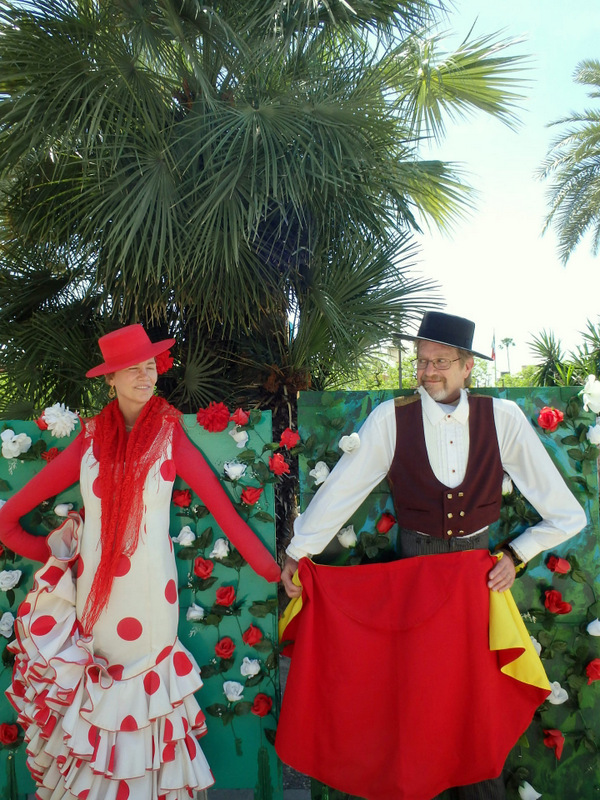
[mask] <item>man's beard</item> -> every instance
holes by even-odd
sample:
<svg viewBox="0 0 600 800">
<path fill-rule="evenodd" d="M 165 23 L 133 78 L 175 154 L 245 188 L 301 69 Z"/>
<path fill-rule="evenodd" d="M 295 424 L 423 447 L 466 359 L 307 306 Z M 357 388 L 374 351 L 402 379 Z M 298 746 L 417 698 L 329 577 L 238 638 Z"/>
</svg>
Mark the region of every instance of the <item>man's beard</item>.
<svg viewBox="0 0 600 800">
<path fill-rule="evenodd" d="M 445 380 L 439 380 L 441 381 L 429 382 L 426 386 L 423 382 L 421 384 L 430 397 L 437 402 L 444 402 L 449 394 Z"/>
</svg>

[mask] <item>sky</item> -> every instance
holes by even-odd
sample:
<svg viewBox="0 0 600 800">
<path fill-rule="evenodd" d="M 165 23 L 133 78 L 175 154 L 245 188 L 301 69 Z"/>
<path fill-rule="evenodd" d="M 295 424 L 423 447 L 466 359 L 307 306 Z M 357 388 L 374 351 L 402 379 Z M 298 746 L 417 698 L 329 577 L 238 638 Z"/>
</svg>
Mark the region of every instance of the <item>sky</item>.
<svg viewBox="0 0 600 800">
<path fill-rule="evenodd" d="M 476 36 L 501 31 L 503 38 L 524 38 L 514 51 L 531 55 L 520 124 L 516 131 L 478 112 L 468 119 L 447 124 L 447 135 L 442 145 L 423 148 L 422 157 L 458 162 L 477 193 L 474 210 L 447 235 L 428 228 L 420 239 L 422 250 L 418 271 L 440 283 L 446 311 L 475 320 L 474 349 L 488 354 L 495 334 L 497 374 L 508 369 L 507 351 L 498 347 L 503 338 L 512 338 L 516 344 L 509 351 L 511 373 L 536 360 L 527 344 L 543 330 L 553 331 L 567 352 L 581 342 L 587 319 L 600 323 L 600 298 L 597 291 L 600 258 L 591 255 L 589 239 L 582 241 L 565 267 L 560 263 L 554 231 L 541 235 L 548 207 L 546 194 L 550 184 L 534 177 L 558 131 L 547 128 L 549 122 L 587 108 L 600 108 L 600 101 L 587 98 L 587 89 L 573 82 L 576 65 L 585 58 L 600 58 L 600 1 L 583 0 L 565 5 L 564 0 L 505 0 L 493 3 L 471 0 L 454 0 L 456 9 L 441 28 L 450 33 L 444 48 L 451 51 L 466 35 L 473 24 Z"/>
</svg>

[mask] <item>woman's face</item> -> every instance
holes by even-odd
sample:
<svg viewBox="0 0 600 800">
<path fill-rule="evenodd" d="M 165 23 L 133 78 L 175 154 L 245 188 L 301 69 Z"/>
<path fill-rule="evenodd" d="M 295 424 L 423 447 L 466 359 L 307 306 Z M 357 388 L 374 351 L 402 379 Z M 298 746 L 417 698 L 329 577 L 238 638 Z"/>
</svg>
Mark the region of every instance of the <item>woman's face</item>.
<svg viewBox="0 0 600 800">
<path fill-rule="evenodd" d="M 107 382 L 115 388 L 120 407 L 125 406 L 129 409 L 140 408 L 152 397 L 157 378 L 156 360 L 153 358 L 122 370 L 115 371 Z"/>
</svg>

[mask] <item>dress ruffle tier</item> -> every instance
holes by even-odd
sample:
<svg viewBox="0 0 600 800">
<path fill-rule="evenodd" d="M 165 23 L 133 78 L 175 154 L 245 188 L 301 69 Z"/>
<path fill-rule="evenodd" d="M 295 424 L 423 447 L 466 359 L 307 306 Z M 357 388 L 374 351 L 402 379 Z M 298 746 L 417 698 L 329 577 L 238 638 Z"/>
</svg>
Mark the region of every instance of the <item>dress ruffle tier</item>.
<svg viewBox="0 0 600 800">
<path fill-rule="evenodd" d="M 195 792 L 215 782 L 205 757 L 195 738 L 206 733 L 206 720 L 193 694 L 202 686 L 196 661 L 177 639 L 158 654 L 152 666 L 132 676 L 122 677 L 123 667 L 94 654 L 94 636 L 84 636 L 76 616 L 76 580 L 81 519 L 74 513 L 47 539 L 52 555 L 36 574 L 33 588 L 20 607 L 15 625 L 16 640 L 9 647 L 16 655 L 12 686 L 7 693 L 25 733 L 29 768 L 38 786 L 36 797 L 40 800 L 139 800 L 188 800 Z"/>
</svg>

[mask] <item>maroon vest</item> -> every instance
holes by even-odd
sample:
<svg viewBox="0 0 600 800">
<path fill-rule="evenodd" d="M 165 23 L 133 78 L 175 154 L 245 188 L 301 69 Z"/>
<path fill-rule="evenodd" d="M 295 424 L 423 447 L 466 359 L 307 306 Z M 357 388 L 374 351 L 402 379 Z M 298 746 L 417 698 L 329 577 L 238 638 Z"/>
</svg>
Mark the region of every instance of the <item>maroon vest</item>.
<svg viewBox="0 0 600 800">
<path fill-rule="evenodd" d="M 431 468 L 426 448 L 422 416 L 421 398 L 397 398 L 396 403 L 396 426 L 397 430 L 395 454 L 387 476 L 391 491 L 399 527 L 418 531 L 443 539 L 471 534 L 497 520 L 500 514 L 503 472 L 493 415 L 492 398 L 469 396 L 469 450 L 466 473 L 462 484 L 454 488 L 447 487 L 436 478 Z"/>
</svg>

